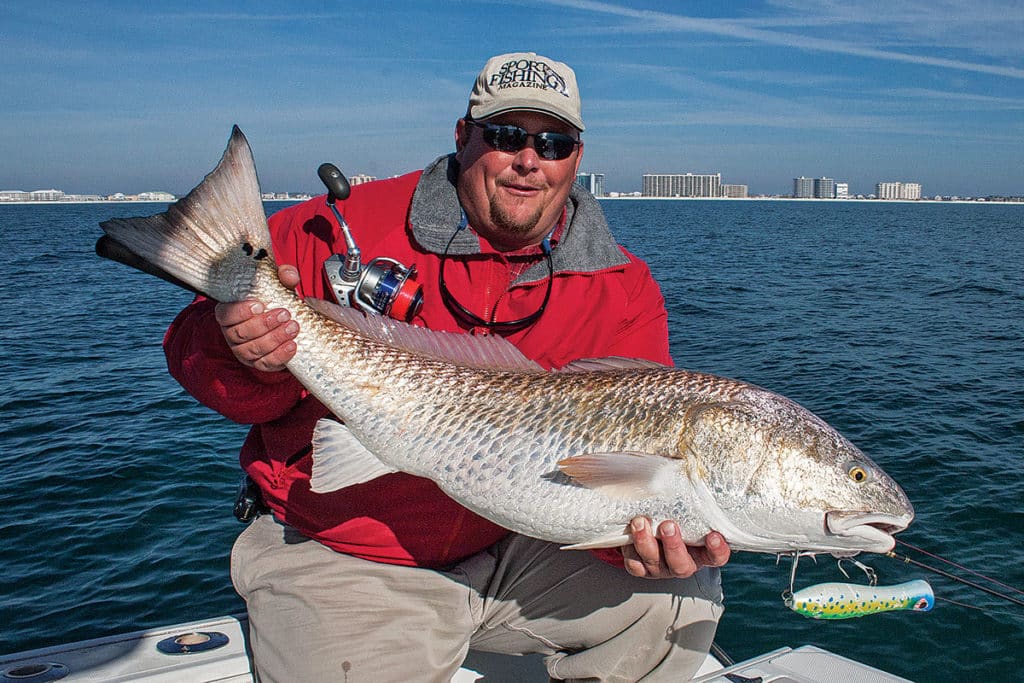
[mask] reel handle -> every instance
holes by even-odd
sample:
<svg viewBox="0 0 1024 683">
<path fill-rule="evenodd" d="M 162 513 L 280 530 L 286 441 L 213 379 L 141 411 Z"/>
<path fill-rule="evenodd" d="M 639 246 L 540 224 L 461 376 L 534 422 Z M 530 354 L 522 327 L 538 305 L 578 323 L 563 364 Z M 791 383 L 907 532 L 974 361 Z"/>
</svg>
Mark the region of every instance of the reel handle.
<svg viewBox="0 0 1024 683">
<path fill-rule="evenodd" d="M 349 197 L 351 188 L 349 182 L 339 169 L 334 164 L 328 163 L 322 163 L 317 172 L 319 177 L 324 184 L 328 192 L 327 202 L 332 205 L 337 199 L 344 200 Z"/>
</svg>

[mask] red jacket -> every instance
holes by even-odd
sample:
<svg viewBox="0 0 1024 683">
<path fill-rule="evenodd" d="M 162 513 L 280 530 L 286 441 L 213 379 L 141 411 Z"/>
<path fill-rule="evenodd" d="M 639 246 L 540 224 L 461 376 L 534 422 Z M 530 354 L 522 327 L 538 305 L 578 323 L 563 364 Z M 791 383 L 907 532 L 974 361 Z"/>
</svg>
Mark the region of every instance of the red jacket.
<svg viewBox="0 0 1024 683">
<path fill-rule="evenodd" d="M 458 505 L 428 480 L 400 473 L 324 495 L 309 492 L 310 440 L 314 423 L 329 412 L 287 372 L 263 373 L 239 364 L 230 352 L 213 315 L 214 302 L 200 297 L 182 312 L 170 326 L 164 342 L 170 373 L 199 401 L 235 421 L 253 425 L 240 454 L 241 465 L 259 485 L 274 515 L 300 532 L 340 552 L 379 562 L 431 567 L 447 566 L 478 552 L 500 540 L 508 532 Z M 558 367 L 580 358 L 618 356 L 645 358 L 668 364 L 667 318 L 662 297 L 645 264 L 614 243 L 597 202 L 582 189 L 574 186 L 553 253 L 555 272 L 552 292 L 545 312 L 533 325 L 507 336 L 525 355 L 548 367 Z M 467 331 L 467 325 L 449 311 L 437 287 L 440 256 L 463 216 L 451 179 L 455 161 L 444 156 L 422 172 L 355 186 L 348 201 L 338 202 L 366 261 L 384 255 L 415 267 L 425 303 L 414 324 L 447 331 Z M 547 267 L 537 247 L 522 254 L 501 254 L 470 230 L 463 230 L 452 244 L 445 275 L 447 287 L 465 307 L 485 319 L 497 305 L 497 320 L 517 320 L 539 309 L 546 289 Z M 322 266 L 328 255 L 345 252 L 344 241 L 323 196 L 276 212 L 269 220 L 276 262 L 299 267 L 301 295 L 331 299 Z"/>
</svg>

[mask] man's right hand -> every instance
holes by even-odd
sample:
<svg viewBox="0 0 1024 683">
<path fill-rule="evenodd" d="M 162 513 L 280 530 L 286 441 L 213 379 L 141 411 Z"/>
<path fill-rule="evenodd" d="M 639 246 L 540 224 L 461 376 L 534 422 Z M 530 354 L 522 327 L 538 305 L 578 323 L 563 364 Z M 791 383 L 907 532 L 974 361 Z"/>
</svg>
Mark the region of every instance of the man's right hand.
<svg viewBox="0 0 1024 683">
<path fill-rule="evenodd" d="M 215 317 L 232 352 L 242 364 L 266 372 L 284 371 L 286 363 L 295 355 L 297 347 L 294 340 L 299 331 L 298 323 L 293 320 L 287 310 L 278 308 L 267 311 L 261 302 L 252 300 L 230 303 L 219 303 L 215 308 Z M 300 280 L 296 267 L 286 265 L 279 268 L 278 274 L 282 284 L 293 290 Z"/>
</svg>

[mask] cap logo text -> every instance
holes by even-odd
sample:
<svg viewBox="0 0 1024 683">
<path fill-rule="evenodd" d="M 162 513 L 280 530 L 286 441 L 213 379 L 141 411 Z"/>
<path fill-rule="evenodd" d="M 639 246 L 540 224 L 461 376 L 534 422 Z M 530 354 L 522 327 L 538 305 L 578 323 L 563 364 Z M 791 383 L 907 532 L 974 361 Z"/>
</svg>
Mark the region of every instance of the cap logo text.
<svg viewBox="0 0 1024 683">
<path fill-rule="evenodd" d="M 498 72 L 491 75 L 489 85 L 500 90 L 511 88 L 537 88 L 547 90 L 553 90 L 569 98 L 564 78 L 560 75 L 545 62 L 521 59 L 507 62 L 503 64 Z"/>
</svg>

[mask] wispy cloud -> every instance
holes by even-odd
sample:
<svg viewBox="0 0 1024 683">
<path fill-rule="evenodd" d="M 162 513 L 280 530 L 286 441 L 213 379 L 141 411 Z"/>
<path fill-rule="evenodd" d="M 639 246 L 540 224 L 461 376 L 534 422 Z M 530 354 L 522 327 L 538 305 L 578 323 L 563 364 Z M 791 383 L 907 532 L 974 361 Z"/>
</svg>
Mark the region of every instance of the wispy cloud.
<svg viewBox="0 0 1024 683">
<path fill-rule="evenodd" d="M 922 88 L 894 88 L 880 91 L 883 96 L 905 99 L 914 98 L 939 101 L 949 104 L 957 103 L 972 107 L 982 106 L 986 109 L 993 110 L 1015 110 L 1024 109 L 1024 99 L 989 95 L 954 92 Z"/>
<path fill-rule="evenodd" d="M 989 74 L 1024 80 L 1024 68 L 885 49 L 828 38 L 778 31 L 757 27 L 756 21 L 702 18 L 650 10 L 642 10 L 594 0 L 543 0 L 548 4 L 566 7 L 581 11 L 629 19 L 630 23 L 619 28 L 632 31 L 681 32 L 714 35 L 801 50 L 823 52 L 886 61 Z M 929 37 L 932 43 L 935 35 L 918 31 L 915 35 Z M 833 15 L 833 24 L 841 23 L 840 16 Z M 927 10 L 941 16 L 941 11 L 933 7 Z M 819 11 L 816 3 L 813 11 Z M 886 6 L 887 15 L 891 5 Z M 907 12 L 908 16 L 919 16 Z"/>
</svg>

